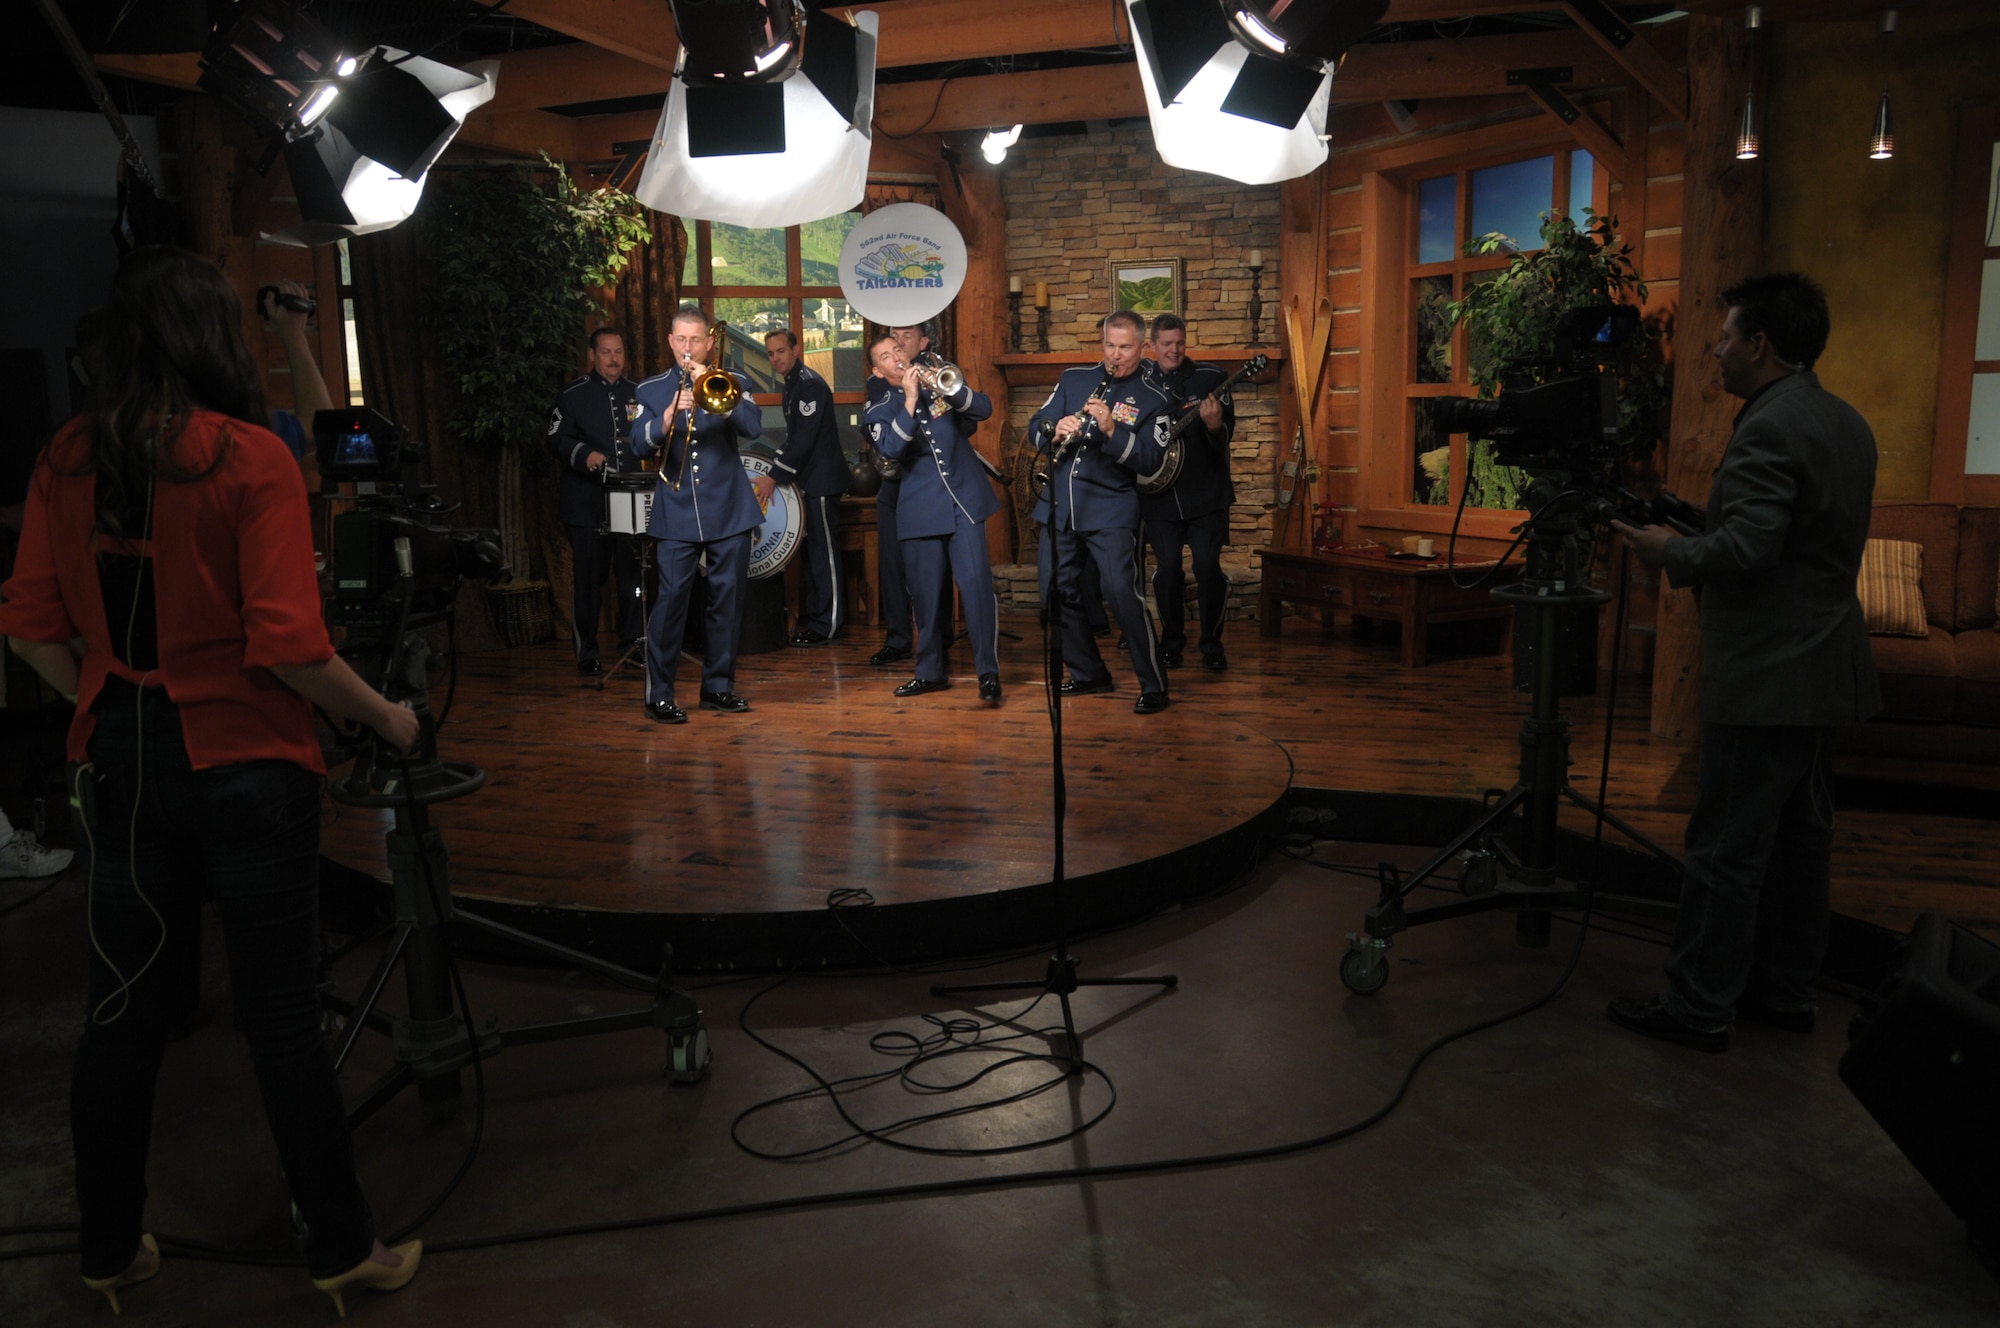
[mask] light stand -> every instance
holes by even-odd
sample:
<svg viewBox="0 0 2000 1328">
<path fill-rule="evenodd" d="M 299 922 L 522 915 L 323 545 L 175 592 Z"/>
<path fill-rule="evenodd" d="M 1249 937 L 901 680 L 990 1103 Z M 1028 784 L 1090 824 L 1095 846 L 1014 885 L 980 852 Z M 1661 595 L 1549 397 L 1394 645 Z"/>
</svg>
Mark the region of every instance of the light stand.
<svg viewBox="0 0 2000 1328">
<path fill-rule="evenodd" d="M 1674 855 L 1567 783 L 1570 722 L 1560 716 L 1558 631 L 1564 608 L 1608 602 L 1610 593 L 1589 586 L 1589 540 L 1581 534 L 1575 513 L 1556 514 L 1544 480 L 1530 484 L 1527 502 L 1533 516 L 1527 544 L 1527 565 L 1519 583 L 1494 589 L 1491 595 L 1527 614 L 1536 645 L 1531 714 L 1522 724 L 1520 773 L 1516 783 L 1411 876 L 1403 878 L 1386 863 L 1381 869 L 1381 898 L 1365 913 L 1365 936 L 1351 933 L 1339 969 L 1343 984 L 1362 995 L 1379 990 L 1389 978 L 1387 954 L 1393 935 L 1407 928 L 1497 909 L 1517 909 L 1516 932 L 1520 944 L 1538 947 L 1548 944 L 1553 909 L 1588 907 L 1594 886 L 1579 888 L 1557 876 L 1557 818 L 1564 798 L 1613 826 L 1664 861 L 1679 866 Z M 1406 897 L 1465 849 L 1483 839 L 1489 843 L 1500 873 L 1465 872 L 1459 884 L 1465 898 L 1425 909 L 1406 910 Z M 1504 823 L 1518 808 L 1522 814 L 1514 840 L 1503 838 Z"/>
<path fill-rule="evenodd" d="M 1044 640 L 1045 688 L 1050 701 L 1053 828 L 1053 862 L 1052 887 L 1056 946 L 1042 980 L 932 987 L 932 995 L 941 996 L 1003 992 L 1040 992 L 1057 996 L 1063 1016 L 1062 1053 L 1068 1061 L 1070 1075 L 1083 1073 L 1082 1042 L 1077 1032 L 1069 996 L 1081 988 L 1105 986 L 1155 986 L 1170 990 L 1178 987 L 1176 975 L 1108 978 L 1079 978 L 1078 961 L 1070 951 L 1067 932 L 1065 854 L 1066 782 L 1063 761 L 1063 722 L 1060 686 L 1064 670 L 1062 654 L 1062 623 L 1064 604 L 1060 571 L 1062 541 L 1055 537 L 1050 544 L 1057 560 Z M 1052 501 L 1050 519 L 1058 519 Z"/>
<path fill-rule="evenodd" d="M 420 632 L 403 631 L 390 656 L 391 700 L 407 701 L 420 719 L 420 738 L 411 759 L 384 760 L 373 743 L 364 747 L 348 777 L 329 786 L 334 800 L 348 806 L 394 810 L 394 826 L 387 836 L 394 919 L 387 945 L 359 998 L 351 1002 L 330 993 L 322 999 L 346 1020 L 333 1054 L 336 1074 L 345 1065 L 365 1026 L 393 1037 L 396 1063 L 347 1106 L 350 1126 L 366 1120 L 404 1088 L 415 1085 L 427 1120 L 449 1119 L 459 1109 L 461 1068 L 509 1047 L 653 1026 L 666 1034 L 669 1046 L 667 1077 L 674 1082 L 695 1083 L 705 1076 L 709 1062 L 708 1040 L 694 996 L 674 986 L 667 949 L 657 975 L 642 974 L 453 907 L 443 834 L 429 822 L 429 807 L 468 796 L 484 785 L 485 773 L 473 765 L 438 760 L 435 725 L 423 687 L 410 685 L 400 663 L 424 650 Z M 475 1034 L 454 1009 L 447 928 L 453 925 L 533 952 L 550 959 L 654 992 L 649 1006 L 504 1029 L 490 1019 Z M 405 969 L 408 1012 L 391 1021 L 376 1012 L 376 1005 L 399 962 Z"/>
</svg>

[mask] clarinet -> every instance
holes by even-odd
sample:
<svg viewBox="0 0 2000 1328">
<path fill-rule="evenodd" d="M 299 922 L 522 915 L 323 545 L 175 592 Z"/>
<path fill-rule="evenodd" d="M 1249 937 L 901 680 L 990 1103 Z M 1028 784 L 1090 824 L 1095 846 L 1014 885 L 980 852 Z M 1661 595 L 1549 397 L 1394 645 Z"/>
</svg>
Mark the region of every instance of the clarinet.
<svg viewBox="0 0 2000 1328">
<path fill-rule="evenodd" d="M 1055 442 L 1048 455 L 1047 472 L 1035 477 L 1045 484 L 1051 474 L 1062 467 L 1080 444 L 1095 440 L 1100 433 L 1095 418 L 1084 411 L 1079 411 L 1080 426 L 1066 438 Z M 1108 364 L 1099 383 L 1085 405 L 1103 400 L 1115 377 Z"/>
</svg>

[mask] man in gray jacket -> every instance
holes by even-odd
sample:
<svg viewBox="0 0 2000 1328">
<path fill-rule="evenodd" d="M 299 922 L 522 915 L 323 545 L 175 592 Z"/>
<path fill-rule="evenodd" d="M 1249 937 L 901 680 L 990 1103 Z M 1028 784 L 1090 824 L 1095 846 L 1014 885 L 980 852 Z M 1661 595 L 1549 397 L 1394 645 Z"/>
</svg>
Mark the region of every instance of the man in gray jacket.
<svg viewBox="0 0 2000 1328">
<path fill-rule="evenodd" d="M 1661 527 L 1614 524 L 1643 564 L 1664 570 L 1671 586 L 1696 589 L 1703 640 L 1698 801 L 1686 831 L 1686 858 L 1676 932 L 1666 963 L 1667 987 L 1656 997 L 1620 997 L 1610 1002 L 1609 1018 L 1636 1032 L 1717 1053 L 1727 1048 L 1732 1018 L 1746 1018 L 1805 1033 L 1814 1022 L 1816 978 L 1827 935 L 1833 820 L 1831 750 L 1834 725 L 1867 718 L 1879 709 L 1879 695 L 1856 584 L 1870 517 L 1877 453 L 1870 427 L 1851 406 L 1824 390 L 1810 369 L 1827 343 L 1830 324 L 1824 293 L 1809 277 L 1786 272 L 1751 278 L 1724 292 L 1728 310 L 1715 351 L 1724 389 L 1745 401 L 1709 493 L 1707 532 L 1682 539 Z"/>
</svg>

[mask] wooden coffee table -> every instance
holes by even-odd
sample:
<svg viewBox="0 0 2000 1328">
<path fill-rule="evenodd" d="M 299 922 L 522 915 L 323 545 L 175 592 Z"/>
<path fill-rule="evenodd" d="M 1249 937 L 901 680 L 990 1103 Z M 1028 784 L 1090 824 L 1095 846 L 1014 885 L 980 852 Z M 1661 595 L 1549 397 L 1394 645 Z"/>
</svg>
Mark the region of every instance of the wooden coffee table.
<svg viewBox="0 0 2000 1328">
<path fill-rule="evenodd" d="M 1440 559 L 1423 561 L 1394 558 L 1383 553 L 1339 552 L 1304 554 L 1267 550 L 1263 555 L 1259 607 L 1261 635 L 1278 636 L 1282 631 L 1282 605 L 1288 601 L 1321 609 L 1323 631 L 1331 632 L 1335 612 L 1350 613 L 1357 625 L 1376 619 L 1393 619 L 1401 624 L 1401 663 L 1408 668 L 1425 664 L 1427 628 L 1436 622 L 1501 619 L 1511 625 L 1511 607 L 1492 598 L 1489 591 L 1517 579 L 1520 565 L 1512 564 L 1476 589 L 1466 590 L 1452 583 L 1475 580 L 1492 567 L 1492 561 L 1457 564 L 1455 573 Z"/>
</svg>

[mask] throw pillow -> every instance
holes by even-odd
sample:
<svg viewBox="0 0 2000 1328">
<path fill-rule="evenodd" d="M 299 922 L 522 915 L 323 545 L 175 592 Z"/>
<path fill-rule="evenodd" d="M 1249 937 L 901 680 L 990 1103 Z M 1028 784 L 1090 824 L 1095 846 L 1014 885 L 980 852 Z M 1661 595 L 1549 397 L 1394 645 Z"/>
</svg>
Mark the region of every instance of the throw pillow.
<svg viewBox="0 0 2000 1328">
<path fill-rule="evenodd" d="M 1922 545 L 1908 541 L 1870 539 L 1866 542 L 1856 589 L 1863 608 L 1867 630 L 1870 634 L 1921 637 L 1927 636 L 1928 628 L 1921 583 L 1923 554 Z"/>
</svg>

